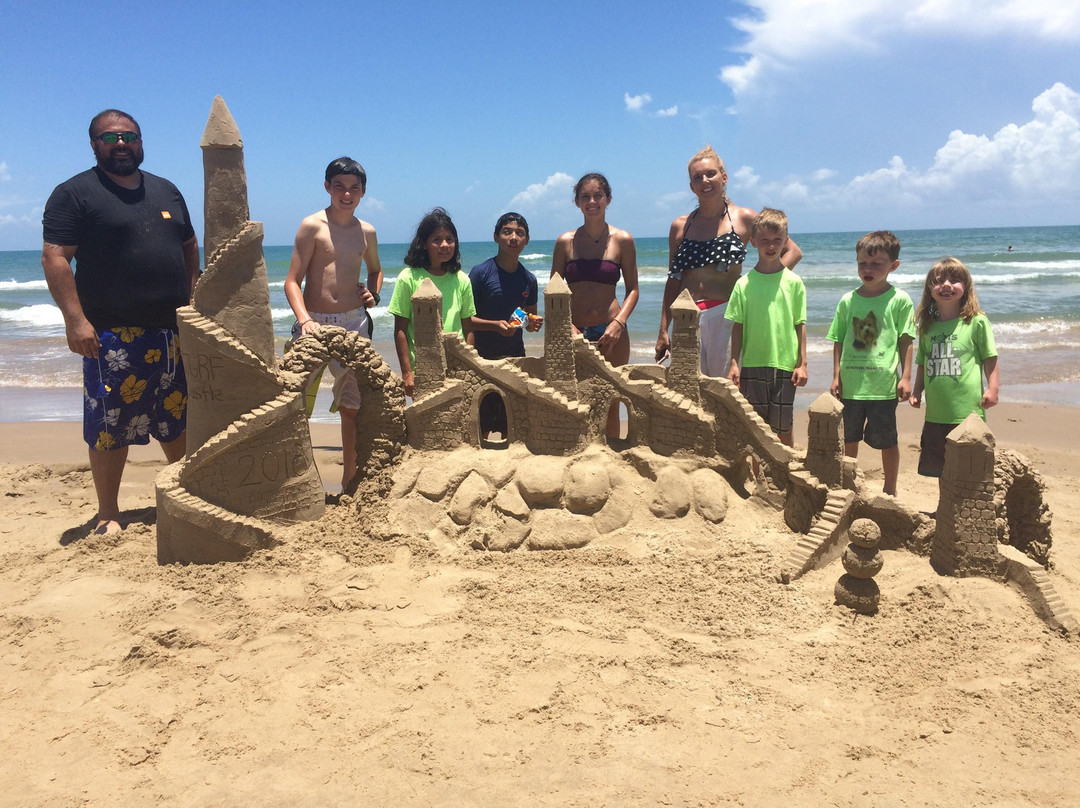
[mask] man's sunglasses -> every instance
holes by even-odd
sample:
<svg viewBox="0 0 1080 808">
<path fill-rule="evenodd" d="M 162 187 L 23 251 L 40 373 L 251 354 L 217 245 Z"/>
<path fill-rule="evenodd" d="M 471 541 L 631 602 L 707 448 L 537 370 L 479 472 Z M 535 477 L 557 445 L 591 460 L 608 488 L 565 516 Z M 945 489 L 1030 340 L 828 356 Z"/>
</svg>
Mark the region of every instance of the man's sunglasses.
<svg viewBox="0 0 1080 808">
<path fill-rule="evenodd" d="M 126 144 L 134 143 L 141 140 L 141 135 L 135 132 L 129 131 L 124 132 L 106 132 L 94 137 L 93 140 L 99 140 L 109 145 L 114 145 L 121 141 Z"/>
</svg>

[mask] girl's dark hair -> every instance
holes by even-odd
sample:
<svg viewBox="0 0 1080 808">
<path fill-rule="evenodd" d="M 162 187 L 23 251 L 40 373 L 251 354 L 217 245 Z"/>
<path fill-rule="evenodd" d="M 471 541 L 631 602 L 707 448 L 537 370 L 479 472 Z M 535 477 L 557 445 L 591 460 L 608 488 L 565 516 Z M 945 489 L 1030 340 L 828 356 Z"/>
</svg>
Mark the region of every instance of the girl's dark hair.
<svg viewBox="0 0 1080 808">
<path fill-rule="evenodd" d="M 457 231 L 455 226 L 446 210 L 441 207 L 437 207 L 424 216 L 418 226 L 416 234 L 409 247 L 404 260 L 405 265 L 415 268 L 430 268 L 430 257 L 428 253 L 426 243 L 429 237 L 438 229 L 444 228 L 450 232 L 455 242 L 454 255 L 442 265 L 445 270 L 455 272 L 461 269 L 460 256 L 460 243 Z"/>
<path fill-rule="evenodd" d="M 580 191 L 584 184 L 590 181 L 596 181 L 600 186 L 606 198 L 610 200 L 612 197 L 612 192 L 610 184 L 604 175 L 593 172 L 585 175 L 578 180 L 574 187 L 574 197 L 575 203 L 578 198 Z"/>
</svg>

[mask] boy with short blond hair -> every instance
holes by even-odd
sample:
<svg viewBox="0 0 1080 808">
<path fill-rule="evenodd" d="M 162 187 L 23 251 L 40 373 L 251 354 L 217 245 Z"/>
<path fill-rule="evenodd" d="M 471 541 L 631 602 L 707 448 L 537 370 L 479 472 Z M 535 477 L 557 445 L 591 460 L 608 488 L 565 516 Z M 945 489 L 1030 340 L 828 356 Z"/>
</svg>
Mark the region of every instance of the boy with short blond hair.
<svg viewBox="0 0 1080 808">
<path fill-rule="evenodd" d="M 881 450 L 885 493 L 896 496 L 900 455 L 896 423 L 896 408 L 898 400 L 905 400 L 910 396 L 914 332 L 913 305 L 909 295 L 889 284 L 889 276 L 899 266 L 900 242 L 892 232 L 880 230 L 865 234 L 856 244 L 857 268 L 862 285 L 841 298 L 827 336 L 834 342 L 832 392 L 844 405 L 845 455 L 856 458 L 860 441 L 865 440 L 870 447 Z"/>
<path fill-rule="evenodd" d="M 788 236 L 788 218 L 780 210 L 765 208 L 754 219 L 750 243 L 758 250 L 759 259 L 752 271 L 737 280 L 724 317 L 733 322 L 729 379 L 734 382 L 755 410 L 770 426 L 784 445 L 792 446 L 793 404 L 795 388 L 807 383 L 806 338 L 806 300 L 804 284 L 799 276 L 784 266 L 780 258 Z"/>
</svg>

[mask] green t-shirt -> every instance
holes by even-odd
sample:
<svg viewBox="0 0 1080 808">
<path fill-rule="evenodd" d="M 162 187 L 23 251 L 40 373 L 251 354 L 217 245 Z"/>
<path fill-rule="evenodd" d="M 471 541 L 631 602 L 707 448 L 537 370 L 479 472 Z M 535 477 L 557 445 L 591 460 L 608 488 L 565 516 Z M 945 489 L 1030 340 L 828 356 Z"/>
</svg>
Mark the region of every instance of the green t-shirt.
<svg viewBox="0 0 1080 808">
<path fill-rule="evenodd" d="M 900 365 L 898 343 L 902 334 L 914 339 L 913 304 L 908 294 L 891 286 L 883 294 L 873 297 L 864 297 L 853 291 L 845 295 L 838 304 L 835 316 L 827 335 L 828 339 L 842 345 L 840 364 L 840 376 L 843 398 L 861 400 L 890 400 L 895 398 Z"/>
<path fill-rule="evenodd" d="M 979 313 L 967 324 L 960 318 L 944 322 L 935 322 L 919 340 L 916 364 L 924 367 L 924 385 L 926 405 L 926 421 L 941 424 L 960 424 L 970 413 L 975 412 L 985 420 L 985 413 L 980 402 L 984 391 L 982 365 L 985 359 L 998 356 L 991 326 L 985 315 Z"/>
<path fill-rule="evenodd" d="M 462 334 L 462 318 L 475 316 L 476 312 L 471 284 L 467 273 L 459 270 L 445 273 L 439 276 L 433 275 L 425 269 L 407 267 L 398 275 L 388 309 L 391 314 L 409 319 L 406 331 L 410 355 L 410 362 L 415 363 L 414 340 L 414 326 L 412 320 L 411 297 L 425 279 L 430 279 L 442 294 L 442 327 L 444 333 L 456 332 Z"/>
<path fill-rule="evenodd" d="M 737 280 L 725 313 L 725 318 L 743 325 L 741 366 L 746 367 L 769 367 L 792 372 L 798 364 L 798 339 L 794 326 L 806 323 L 806 305 L 805 288 L 800 276 L 786 268 L 779 272 L 762 273 L 754 269 Z"/>
</svg>

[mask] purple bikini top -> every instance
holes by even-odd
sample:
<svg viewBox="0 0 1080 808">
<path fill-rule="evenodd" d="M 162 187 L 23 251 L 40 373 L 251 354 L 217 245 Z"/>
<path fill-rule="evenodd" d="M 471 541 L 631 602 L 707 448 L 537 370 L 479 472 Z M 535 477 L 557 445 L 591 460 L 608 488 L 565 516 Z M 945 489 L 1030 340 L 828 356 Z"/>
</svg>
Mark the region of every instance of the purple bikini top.
<svg viewBox="0 0 1080 808">
<path fill-rule="evenodd" d="M 564 269 L 564 277 L 567 283 L 571 284 L 581 281 L 590 281 L 614 285 L 619 282 L 621 275 L 621 268 L 619 264 L 606 259 L 574 259 L 567 262 Z"/>
</svg>

